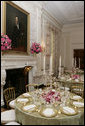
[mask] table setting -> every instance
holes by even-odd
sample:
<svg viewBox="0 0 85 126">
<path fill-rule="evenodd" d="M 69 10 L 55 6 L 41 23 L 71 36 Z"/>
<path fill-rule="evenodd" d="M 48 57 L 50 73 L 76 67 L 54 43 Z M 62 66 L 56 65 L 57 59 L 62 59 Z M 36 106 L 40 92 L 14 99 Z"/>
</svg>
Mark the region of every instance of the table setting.
<svg viewBox="0 0 85 126">
<path fill-rule="evenodd" d="M 84 110 L 84 99 L 80 96 L 74 94 L 68 91 L 64 90 L 62 92 L 62 90 L 58 88 L 59 89 L 53 89 L 49 87 L 43 90 L 41 89 L 25 93 L 24 93 L 17 98 L 15 103 L 16 105 L 15 109 L 16 113 L 16 120 L 19 121 L 21 117 L 23 121 L 23 116 L 24 114 L 24 118 L 34 118 L 36 124 L 39 124 L 40 121 L 42 124 L 47 124 L 48 123 L 50 125 L 48 121 L 45 120 L 51 120 L 57 123 L 56 121 L 56 120 L 60 121 L 58 123 L 61 124 L 60 120 L 62 119 L 62 122 L 68 118 L 70 119 L 68 120 L 73 119 L 74 121 L 73 117 L 74 115 L 74 118 L 80 118 L 80 112 L 82 117 Z M 27 123 L 25 121 L 24 123 L 27 124 L 29 122 L 27 120 Z M 34 122 L 30 122 L 30 124 L 34 124 Z M 35 120 L 35 118 L 38 119 L 38 120 Z M 45 122 L 43 123 L 43 119 Z M 22 121 L 20 122 L 23 123 Z M 37 121 L 39 120 L 39 122 Z M 20 113 L 22 114 L 19 114 Z"/>
</svg>

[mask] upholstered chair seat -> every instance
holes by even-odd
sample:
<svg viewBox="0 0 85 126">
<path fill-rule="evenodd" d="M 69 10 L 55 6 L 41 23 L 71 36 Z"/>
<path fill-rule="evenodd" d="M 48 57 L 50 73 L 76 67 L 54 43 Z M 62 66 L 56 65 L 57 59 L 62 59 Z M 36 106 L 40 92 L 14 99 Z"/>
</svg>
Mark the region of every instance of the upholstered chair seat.
<svg viewBox="0 0 85 126">
<path fill-rule="evenodd" d="M 10 122 L 8 123 L 4 124 L 6 125 L 21 125 L 19 123 L 15 122 Z"/>
<path fill-rule="evenodd" d="M 9 110 L 6 111 L 2 112 L 1 113 L 1 123 L 4 124 L 10 122 L 15 121 L 15 110 L 13 109 Z"/>
</svg>

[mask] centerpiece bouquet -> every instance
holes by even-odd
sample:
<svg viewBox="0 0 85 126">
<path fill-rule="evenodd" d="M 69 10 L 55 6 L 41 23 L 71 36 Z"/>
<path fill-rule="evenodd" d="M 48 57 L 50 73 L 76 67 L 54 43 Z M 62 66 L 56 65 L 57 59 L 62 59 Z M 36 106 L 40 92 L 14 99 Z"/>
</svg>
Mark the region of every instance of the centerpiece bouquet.
<svg viewBox="0 0 85 126">
<path fill-rule="evenodd" d="M 7 50 L 12 49 L 11 46 L 11 40 L 6 34 L 5 36 L 2 32 L 1 37 L 1 50 L 4 51 L 2 50 Z"/>
<path fill-rule="evenodd" d="M 31 51 L 32 54 L 37 54 L 43 51 L 42 50 L 42 49 L 40 44 L 35 42 L 33 44 L 32 42 Z"/>
<path fill-rule="evenodd" d="M 49 92 L 45 93 L 46 92 L 42 93 L 42 94 L 43 99 L 47 102 L 45 103 L 53 103 L 53 104 L 57 101 L 61 101 L 60 93 L 55 91 L 50 90 Z"/>
<path fill-rule="evenodd" d="M 74 75 L 71 75 L 72 80 L 73 80 L 77 82 L 79 82 L 80 78 L 80 75 L 76 74 L 72 74 Z"/>
<path fill-rule="evenodd" d="M 74 79 L 79 79 L 80 77 L 80 76 L 76 74 L 71 77 Z"/>
</svg>

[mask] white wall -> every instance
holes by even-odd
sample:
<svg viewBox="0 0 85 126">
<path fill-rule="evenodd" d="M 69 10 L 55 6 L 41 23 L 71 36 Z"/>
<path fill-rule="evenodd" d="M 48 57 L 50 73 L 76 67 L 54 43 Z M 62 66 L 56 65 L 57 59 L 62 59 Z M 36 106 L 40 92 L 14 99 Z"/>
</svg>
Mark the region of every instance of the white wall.
<svg viewBox="0 0 85 126">
<path fill-rule="evenodd" d="M 42 12 L 45 18 L 46 18 L 46 21 L 47 19 L 49 24 L 49 21 L 51 25 L 52 23 L 58 30 L 62 28 L 61 27 L 57 22 L 50 14 L 45 11 L 43 12 L 45 13 L 43 13 L 42 4 L 39 3 L 41 2 L 35 1 L 37 2 L 33 1 L 11 1 L 14 3 L 29 13 L 30 13 L 30 46 L 32 42 L 37 42 L 41 44 L 42 43 L 42 39 L 41 32 L 43 28 L 42 24 L 42 20 L 41 16 L 42 18 Z M 41 62 L 43 62 L 41 58 L 41 54 L 39 54 L 39 57 L 37 54 L 37 61 L 36 59 L 37 63 L 37 73 L 35 74 L 40 74 L 40 71 L 42 75 L 41 68 Z M 3 26 L 2 28 L 3 19 L 2 21 L 3 15 L 2 11 L 1 13 L 1 33 L 2 31 Z M 59 42 L 58 43 L 59 39 L 59 35 L 58 38 L 57 45 L 60 45 L 58 44 Z M 3 5 L 1 2 L 1 6 Z M 58 46 L 57 48 L 59 49 Z M 45 34 L 45 31 L 44 32 Z M 59 54 L 59 51 L 58 52 Z"/>
<path fill-rule="evenodd" d="M 62 65 L 68 68 L 68 69 L 72 67 L 72 63 L 73 53 L 73 49 L 84 49 L 84 23 L 75 23 L 77 24 L 64 25 L 62 31 L 62 39 L 61 43 L 62 55 Z"/>
</svg>

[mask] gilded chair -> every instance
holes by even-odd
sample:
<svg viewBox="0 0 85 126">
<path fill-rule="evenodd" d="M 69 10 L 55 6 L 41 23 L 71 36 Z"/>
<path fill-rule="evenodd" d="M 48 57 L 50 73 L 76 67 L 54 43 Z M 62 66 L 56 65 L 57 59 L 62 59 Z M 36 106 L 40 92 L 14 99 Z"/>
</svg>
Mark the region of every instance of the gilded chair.
<svg viewBox="0 0 85 126">
<path fill-rule="evenodd" d="M 25 86 L 26 92 L 29 92 L 29 84 L 28 84 L 26 85 Z"/>
<path fill-rule="evenodd" d="M 25 86 L 26 92 L 29 92 L 33 86 L 34 90 L 36 88 L 38 84 L 28 84 L 26 85 Z"/>
<path fill-rule="evenodd" d="M 38 84 L 32 83 L 34 84 L 28 84 L 25 86 L 26 90 L 26 92 L 37 89 L 42 88 L 40 86 L 42 85 Z"/>
<path fill-rule="evenodd" d="M 10 87 L 8 88 L 3 91 L 5 103 L 6 103 L 7 108 L 9 108 L 9 103 L 13 100 L 15 100 L 15 88 L 14 87 Z"/>
</svg>

